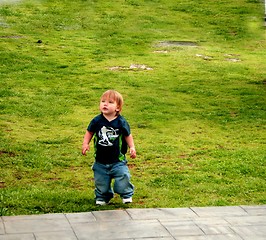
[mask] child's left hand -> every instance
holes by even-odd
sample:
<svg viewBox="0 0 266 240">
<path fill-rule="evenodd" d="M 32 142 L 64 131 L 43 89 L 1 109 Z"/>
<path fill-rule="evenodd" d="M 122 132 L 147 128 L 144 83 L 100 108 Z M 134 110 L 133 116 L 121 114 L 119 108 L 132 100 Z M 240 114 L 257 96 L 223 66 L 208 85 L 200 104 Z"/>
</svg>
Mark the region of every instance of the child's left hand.
<svg viewBox="0 0 266 240">
<path fill-rule="evenodd" d="M 130 156 L 132 159 L 136 158 L 136 151 L 134 147 L 133 147 L 131 148 L 130 149 Z"/>
</svg>

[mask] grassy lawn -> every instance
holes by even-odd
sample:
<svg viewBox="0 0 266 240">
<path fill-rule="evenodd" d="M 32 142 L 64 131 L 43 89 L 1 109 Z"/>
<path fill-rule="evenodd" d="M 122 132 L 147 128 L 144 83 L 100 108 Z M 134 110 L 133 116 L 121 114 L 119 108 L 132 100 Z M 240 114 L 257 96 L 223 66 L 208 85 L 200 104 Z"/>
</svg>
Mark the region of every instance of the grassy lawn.
<svg viewBox="0 0 266 240">
<path fill-rule="evenodd" d="M 0 215 L 8 215 L 87 211 L 125 208 L 117 195 L 109 206 L 97 208 L 94 203 L 94 185 L 91 167 L 93 160 L 93 150 L 85 157 L 80 154 L 83 136 L 90 120 L 99 112 L 98 105 L 102 92 L 110 88 L 118 90 L 124 96 L 125 104 L 122 114 L 130 123 L 137 150 L 137 159 L 128 161 L 136 191 L 133 204 L 125 206 L 133 208 L 210 206 L 266 204 L 266 149 L 265 144 L 266 94 L 266 42 L 263 24 L 264 9 L 260 0 L 211 1 L 203 0 L 120 0 L 116 1 L 102 0 L 38 0 L 0 1 L 0 60 L 1 88 L 0 195 Z"/>
</svg>

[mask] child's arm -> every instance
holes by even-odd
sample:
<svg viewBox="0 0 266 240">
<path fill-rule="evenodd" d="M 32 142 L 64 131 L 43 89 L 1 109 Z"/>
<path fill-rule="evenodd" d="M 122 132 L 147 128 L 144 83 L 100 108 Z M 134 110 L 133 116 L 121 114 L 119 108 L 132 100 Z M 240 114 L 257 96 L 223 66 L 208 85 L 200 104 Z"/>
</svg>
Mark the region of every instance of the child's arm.
<svg viewBox="0 0 266 240">
<path fill-rule="evenodd" d="M 82 154 L 85 155 L 86 155 L 86 152 L 90 150 L 89 144 L 92 138 L 94 133 L 93 132 L 89 132 L 88 129 L 85 134 L 83 143 L 82 148 Z"/>
<path fill-rule="evenodd" d="M 130 133 L 130 135 L 125 137 L 126 142 L 130 149 L 130 157 L 134 159 L 135 157 L 136 159 L 136 152 L 134 142 L 133 137 Z"/>
</svg>

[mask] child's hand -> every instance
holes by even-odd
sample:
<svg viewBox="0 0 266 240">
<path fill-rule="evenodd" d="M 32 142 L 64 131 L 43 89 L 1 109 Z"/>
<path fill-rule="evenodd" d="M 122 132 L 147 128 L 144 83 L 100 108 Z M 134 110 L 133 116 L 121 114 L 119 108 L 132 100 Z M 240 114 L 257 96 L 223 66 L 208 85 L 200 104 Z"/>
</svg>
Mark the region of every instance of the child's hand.
<svg viewBox="0 0 266 240">
<path fill-rule="evenodd" d="M 90 148 L 88 144 L 83 144 L 82 149 L 82 154 L 85 155 L 86 155 L 86 152 L 90 150 Z"/>
<path fill-rule="evenodd" d="M 134 147 L 133 147 L 131 148 L 130 149 L 130 156 L 132 159 L 136 158 L 136 151 Z"/>
</svg>

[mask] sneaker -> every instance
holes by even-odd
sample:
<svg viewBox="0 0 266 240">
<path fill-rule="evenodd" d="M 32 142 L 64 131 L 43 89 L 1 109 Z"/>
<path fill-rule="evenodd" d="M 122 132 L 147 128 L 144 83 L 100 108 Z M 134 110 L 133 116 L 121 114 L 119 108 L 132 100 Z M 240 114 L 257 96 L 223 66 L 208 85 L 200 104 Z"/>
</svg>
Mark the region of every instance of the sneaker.
<svg viewBox="0 0 266 240">
<path fill-rule="evenodd" d="M 97 200 L 96 201 L 96 205 L 103 206 L 107 204 L 105 201 Z"/>
<path fill-rule="evenodd" d="M 132 203 L 132 197 L 124 199 L 121 201 L 125 204 Z"/>
</svg>

